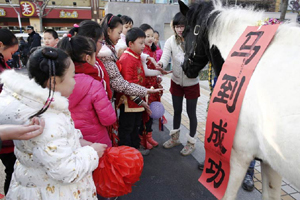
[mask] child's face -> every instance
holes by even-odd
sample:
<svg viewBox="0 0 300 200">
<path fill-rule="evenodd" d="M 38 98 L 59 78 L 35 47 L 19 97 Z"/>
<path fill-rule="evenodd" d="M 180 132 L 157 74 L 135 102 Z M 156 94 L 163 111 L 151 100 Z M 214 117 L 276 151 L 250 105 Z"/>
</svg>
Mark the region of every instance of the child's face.
<svg viewBox="0 0 300 200">
<path fill-rule="evenodd" d="M 145 47 L 145 38 L 138 38 L 133 42 L 129 42 L 129 48 L 134 52 L 139 55 L 142 53 Z"/>
<path fill-rule="evenodd" d="M 133 25 L 131 22 L 129 23 L 128 23 L 124 25 L 123 26 L 123 30 L 122 32 L 125 36 L 127 33 L 127 31 L 131 29 Z"/>
<path fill-rule="evenodd" d="M 159 40 L 159 35 L 156 33 L 154 33 L 154 42 L 157 47 Z"/>
<path fill-rule="evenodd" d="M 70 66 L 69 67 L 66 71 L 64 76 L 62 77 L 55 76 L 56 80 L 55 91 L 57 91 L 61 93 L 61 95 L 68 98 L 72 93 L 75 85 L 75 78 L 74 80 L 75 73 L 75 69 L 73 61 L 69 58 L 70 59 L 66 62 L 70 62 Z"/>
<path fill-rule="evenodd" d="M 153 35 L 154 33 L 152 29 L 149 29 L 145 31 L 146 38 L 145 39 L 145 43 L 147 46 L 151 47 L 154 41 L 154 36 Z"/>
<path fill-rule="evenodd" d="M 3 56 L 4 57 L 4 61 L 8 61 L 8 60 L 12 59 L 12 55 L 17 51 L 19 47 L 18 44 L 15 45 L 11 47 L 5 49 L 5 45 L 1 42 L 0 43 L 0 52 Z"/>
<path fill-rule="evenodd" d="M 119 24 L 116 28 L 112 29 L 109 28 L 108 30 L 108 34 L 109 38 L 113 44 L 114 45 L 116 45 L 119 39 L 121 38 L 120 35 L 121 34 L 123 29 L 123 25 L 119 23 Z"/>
<path fill-rule="evenodd" d="M 55 39 L 52 35 L 53 34 L 51 34 L 47 32 L 45 32 L 43 37 L 45 46 L 50 47 L 56 47 L 57 44 L 59 40 L 57 39 L 59 38 Z"/>
</svg>

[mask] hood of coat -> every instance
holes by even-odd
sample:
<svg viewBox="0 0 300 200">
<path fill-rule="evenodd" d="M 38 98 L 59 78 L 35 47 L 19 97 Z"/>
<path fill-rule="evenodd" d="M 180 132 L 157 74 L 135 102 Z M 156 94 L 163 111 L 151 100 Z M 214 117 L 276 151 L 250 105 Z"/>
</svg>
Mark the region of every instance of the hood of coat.
<svg viewBox="0 0 300 200">
<path fill-rule="evenodd" d="M 41 108 L 43 106 L 48 97 L 49 93 L 49 89 L 47 88 L 43 88 L 34 81 L 34 79 L 29 79 L 29 77 L 20 73 L 18 73 L 14 70 L 5 70 L 0 76 L 0 82 L 4 84 L 4 85 L 3 89 L 6 90 L 13 95 L 18 95 L 21 97 L 20 99 L 22 102 L 22 98 L 25 98 L 35 102 L 36 103 L 41 104 Z M 65 97 L 61 96 L 61 92 L 55 92 L 54 95 L 54 100 L 51 104 L 50 108 L 48 109 L 54 109 L 59 111 L 63 111 L 68 109 L 68 99 Z M 36 104 L 35 104 L 31 106 L 36 106 Z"/>
<path fill-rule="evenodd" d="M 113 53 L 110 48 L 106 46 L 108 45 L 103 45 L 100 51 L 99 52 L 97 57 L 99 58 L 104 57 L 108 57 L 113 55 Z"/>
<path fill-rule="evenodd" d="M 89 92 L 89 91 L 94 80 L 91 76 L 84 74 L 75 74 L 75 79 L 76 83 L 72 94 L 70 95 L 69 100 L 69 107 L 70 109 L 76 107 Z"/>
</svg>

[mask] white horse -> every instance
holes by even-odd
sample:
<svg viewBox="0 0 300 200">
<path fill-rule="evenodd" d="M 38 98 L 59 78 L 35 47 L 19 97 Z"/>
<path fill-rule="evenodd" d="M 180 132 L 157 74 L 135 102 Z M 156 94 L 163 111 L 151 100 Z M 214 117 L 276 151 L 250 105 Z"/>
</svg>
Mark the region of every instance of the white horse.
<svg viewBox="0 0 300 200">
<path fill-rule="evenodd" d="M 300 27 L 290 22 L 280 25 L 275 36 L 256 67 L 245 94 L 241 109 L 231 154 L 230 176 L 228 186 L 223 199 L 235 199 L 250 162 L 256 157 L 262 160 L 261 166 L 262 174 L 263 199 L 280 199 L 281 191 L 281 182 L 283 177 L 300 190 L 300 77 L 300 62 L 297 57 L 300 56 Z M 247 26 L 255 26 L 259 20 L 263 20 L 263 11 L 255 11 L 250 8 L 245 9 L 238 7 L 223 7 L 219 1 L 212 2 L 199 2 L 188 7 L 180 1 L 180 10 L 187 18 L 190 27 L 184 34 L 186 45 L 186 60 L 183 66 L 186 74 L 192 77 L 194 72 L 202 69 L 209 59 L 218 75 L 223 63 L 233 46 Z M 197 37 L 193 34 L 194 30 L 200 33 Z M 199 24 L 197 31 L 193 28 Z M 197 46 L 191 43 L 197 41 Z"/>
</svg>

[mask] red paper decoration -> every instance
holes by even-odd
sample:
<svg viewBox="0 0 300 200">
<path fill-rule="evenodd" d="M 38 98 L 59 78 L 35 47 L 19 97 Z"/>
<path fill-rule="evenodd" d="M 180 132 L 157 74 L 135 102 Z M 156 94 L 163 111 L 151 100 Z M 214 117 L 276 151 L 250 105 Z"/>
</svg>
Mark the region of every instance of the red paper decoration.
<svg viewBox="0 0 300 200">
<path fill-rule="evenodd" d="M 125 146 L 121 146 L 117 147 L 110 147 L 105 151 L 104 155 L 100 158 L 98 168 L 94 171 L 93 176 L 94 181 L 96 186 L 97 192 L 100 195 L 107 198 L 121 196 L 130 193 L 132 189 L 133 184 L 138 181 L 143 169 L 143 158 L 140 152 L 136 149 L 131 147 Z"/>
</svg>

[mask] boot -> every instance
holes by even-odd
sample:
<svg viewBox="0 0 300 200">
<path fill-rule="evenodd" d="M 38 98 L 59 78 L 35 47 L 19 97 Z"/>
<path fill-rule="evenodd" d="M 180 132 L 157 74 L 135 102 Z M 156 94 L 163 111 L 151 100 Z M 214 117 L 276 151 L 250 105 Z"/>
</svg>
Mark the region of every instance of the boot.
<svg viewBox="0 0 300 200">
<path fill-rule="evenodd" d="M 253 179 L 254 173 L 254 169 L 253 169 L 249 167 L 243 181 L 242 186 L 243 189 L 250 192 L 251 191 L 253 191 L 254 187 L 254 183 Z"/>
<path fill-rule="evenodd" d="M 200 162 L 198 166 L 198 169 L 203 170 L 204 169 L 204 165 L 205 161 L 201 162 Z"/>
<path fill-rule="evenodd" d="M 150 154 L 150 150 L 148 149 L 146 149 L 142 146 L 140 146 L 138 150 L 143 156 L 146 156 Z"/>
<path fill-rule="evenodd" d="M 192 137 L 188 134 L 187 136 L 188 140 L 187 143 L 181 151 L 180 153 L 184 156 L 185 156 L 189 155 L 195 151 L 195 147 L 196 139 Z"/>
<path fill-rule="evenodd" d="M 163 147 L 169 149 L 167 148 L 171 148 L 180 144 L 181 144 L 179 140 L 180 130 L 181 129 L 174 129 L 176 130 L 171 130 L 170 133 L 171 138 L 163 144 Z"/>
<path fill-rule="evenodd" d="M 158 142 L 153 139 L 152 136 L 152 132 L 148 132 L 146 136 L 147 140 L 147 142 L 149 142 L 153 147 L 157 147 L 158 146 Z"/>
<path fill-rule="evenodd" d="M 251 190 L 252 192 L 254 188 L 254 184 L 253 177 L 251 175 L 247 174 L 246 175 L 243 181 L 242 186 L 243 189 L 250 192 Z"/>
<path fill-rule="evenodd" d="M 144 135 L 139 135 L 140 139 L 141 139 L 140 144 L 144 147 L 146 148 L 144 149 L 152 149 L 153 147 L 147 140 L 147 136 L 146 138 L 147 135 L 142 134 Z"/>
</svg>

